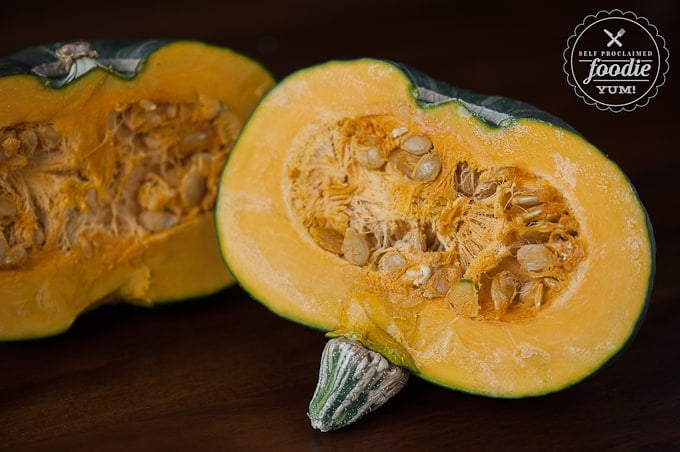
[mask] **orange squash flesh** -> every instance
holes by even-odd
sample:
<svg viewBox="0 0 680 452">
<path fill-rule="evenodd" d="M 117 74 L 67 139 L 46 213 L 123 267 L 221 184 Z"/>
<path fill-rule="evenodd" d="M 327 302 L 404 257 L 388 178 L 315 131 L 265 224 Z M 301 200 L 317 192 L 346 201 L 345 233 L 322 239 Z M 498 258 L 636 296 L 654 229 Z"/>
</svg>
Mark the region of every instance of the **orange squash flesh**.
<svg viewBox="0 0 680 452">
<path fill-rule="evenodd" d="M 236 279 L 257 299 L 281 316 L 339 335 L 353 337 L 421 377 L 445 386 L 490 396 L 517 397 L 554 392 L 586 378 L 619 352 L 633 335 L 644 312 L 653 272 L 653 244 L 647 218 L 636 193 L 618 167 L 579 135 L 548 122 L 519 117 L 499 127 L 491 127 L 457 100 L 426 105 L 417 101 L 415 85 L 397 65 L 373 60 L 334 62 L 299 72 L 280 83 L 259 105 L 240 136 L 221 179 L 216 214 L 222 253 Z M 548 289 L 542 305 L 529 315 L 503 316 L 482 303 L 483 292 L 490 299 L 489 283 L 498 273 L 472 275 L 480 291 L 480 312 L 456 306 L 455 297 L 467 300 L 478 294 L 459 285 L 445 295 L 427 296 L 417 282 L 403 290 L 403 279 L 381 277 L 374 262 L 358 265 L 327 246 L 313 232 L 318 223 L 332 223 L 332 216 L 302 220 L 300 212 L 310 210 L 315 198 L 310 194 L 306 206 L 291 195 L 291 188 L 315 169 L 297 170 L 297 156 L 325 155 L 323 134 L 338 134 L 339 124 L 359 118 L 380 118 L 430 137 L 442 166 L 431 186 L 430 196 L 414 203 L 418 182 L 402 177 L 404 187 L 384 196 L 393 211 L 410 212 L 438 197 L 454 202 L 440 187 L 449 187 L 461 161 L 480 169 L 510 169 L 554 188 L 577 228 L 579 252 L 559 289 Z M 366 179 L 374 182 L 397 167 L 390 160 Z M 320 197 L 318 212 L 323 212 L 327 186 L 317 189 Z M 372 256 L 381 251 L 372 235 L 367 242 Z M 538 273 L 522 269 L 525 279 Z M 520 244 L 509 253 L 514 260 Z"/>
<path fill-rule="evenodd" d="M 0 217 L 3 229 L 0 269 L 0 339 L 18 339 L 39 337 L 64 331 L 81 312 L 103 302 L 120 300 L 146 305 L 201 296 L 217 291 L 233 282 L 220 257 L 214 229 L 213 207 L 219 171 L 236 135 L 260 97 L 274 84 L 272 78 L 260 65 L 232 51 L 195 42 L 180 41 L 164 44 L 145 59 L 141 71 L 129 79 L 98 67 L 59 88 L 48 87 L 37 76 L 20 74 L 0 77 L 0 169 L 0 202 L 7 210 Z M 11 140 L 24 139 L 18 151 Z"/>
</svg>

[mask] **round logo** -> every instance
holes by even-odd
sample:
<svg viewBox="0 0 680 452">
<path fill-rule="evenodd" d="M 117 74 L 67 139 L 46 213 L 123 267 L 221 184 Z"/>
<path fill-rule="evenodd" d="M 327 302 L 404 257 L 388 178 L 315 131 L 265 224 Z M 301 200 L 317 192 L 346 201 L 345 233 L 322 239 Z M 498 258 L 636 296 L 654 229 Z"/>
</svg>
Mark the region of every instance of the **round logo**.
<svg viewBox="0 0 680 452">
<path fill-rule="evenodd" d="M 574 89 L 575 93 L 590 105 L 594 105 L 599 109 L 615 112 L 630 111 L 646 105 L 656 94 L 665 81 L 665 76 L 669 69 L 668 54 L 663 37 L 658 34 L 658 29 L 646 19 L 631 12 L 613 11 L 599 11 L 596 15 L 589 15 L 575 28 L 574 33 L 568 40 L 564 55 L 564 68 L 568 82 Z"/>
</svg>

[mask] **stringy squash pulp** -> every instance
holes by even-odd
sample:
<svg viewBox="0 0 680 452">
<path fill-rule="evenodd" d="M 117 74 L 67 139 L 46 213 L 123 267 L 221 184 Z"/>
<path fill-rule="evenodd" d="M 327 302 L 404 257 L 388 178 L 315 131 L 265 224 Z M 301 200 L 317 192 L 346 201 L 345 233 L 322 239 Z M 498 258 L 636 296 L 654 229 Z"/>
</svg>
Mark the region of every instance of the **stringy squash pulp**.
<svg viewBox="0 0 680 452">
<path fill-rule="evenodd" d="M 570 386 L 598 369 L 624 346 L 634 332 L 645 307 L 653 265 L 651 233 L 643 207 L 621 170 L 580 136 L 552 122 L 513 111 L 513 101 L 504 99 L 497 112 L 465 97 L 452 100 L 439 82 L 425 89 L 418 84 L 429 79 L 387 62 L 363 60 L 328 64 L 295 73 L 270 93 L 256 110 L 237 143 L 221 180 L 217 206 L 218 231 L 223 255 L 234 275 L 251 294 L 280 315 L 330 332 L 354 338 L 425 379 L 470 392 L 509 397 L 542 394 Z"/>
</svg>

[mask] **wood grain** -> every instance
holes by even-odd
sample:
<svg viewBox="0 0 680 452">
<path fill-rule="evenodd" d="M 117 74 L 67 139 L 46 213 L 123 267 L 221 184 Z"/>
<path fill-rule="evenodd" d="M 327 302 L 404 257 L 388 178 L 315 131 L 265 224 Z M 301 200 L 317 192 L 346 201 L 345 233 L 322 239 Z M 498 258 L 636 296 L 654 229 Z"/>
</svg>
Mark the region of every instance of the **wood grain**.
<svg viewBox="0 0 680 452">
<path fill-rule="evenodd" d="M 204 299 L 152 309 L 123 306 L 105 306 L 80 317 L 69 331 L 53 338 L 0 344 L 0 450 L 229 450 L 432 450 L 455 447 L 460 450 L 669 450 L 680 448 L 680 286 L 678 258 L 680 254 L 678 176 L 680 164 L 676 126 L 678 88 L 673 66 L 659 95 L 648 106 L 630 113 L 601 112 L 577 99 L 562 73 L 562 52 L 573 29 L 585 16 L 601 9 L 626 8 L 650 19 L 668 41 L 673 61 L 678 23 L 677 5 L 670 2 L 567 3 L 529 7 L 514 2 L 496 6 L 481 4 L 450 6 L 448 2 L 366 1 L 318 2 L 256 0 L 223 4 L 169 1 L 152 5 L 123 0 L 105 8 L 96 8 L 85 2 L 58 3 L 37 0 L 3 5 L 0 15 L 0 53 L 6 55 L 32 45 L 68 39 L 177 37 L 198 39 L 230 47 L 258 59 L 279 79 L 300 68 L 328 60 L 372 56 L 408 63 L 456 86 L 521 99 L 563 118 L 619 164 L 633 182 L 652 219 L 657 241 L 657 274 L 647 317 L 631 347 L 610 365 L 586 381 L 557 394 L 521 400 L 495 400 L 447 390 L 413 378 L 405 390 L 390 403 L 352 427 L 324 435 L 310 428 L 305 414 L 315 383 L 319 357 L 325 340 L 322 334 L 273 315 L 236 286 Z"/>
</svg>

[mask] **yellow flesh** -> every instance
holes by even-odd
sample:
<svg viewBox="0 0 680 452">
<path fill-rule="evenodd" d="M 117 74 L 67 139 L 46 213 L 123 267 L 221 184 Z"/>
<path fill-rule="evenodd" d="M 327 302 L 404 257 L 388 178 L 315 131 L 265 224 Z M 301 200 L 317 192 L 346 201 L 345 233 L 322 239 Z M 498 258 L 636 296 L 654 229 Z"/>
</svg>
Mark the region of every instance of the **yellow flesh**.
<svg viewBox="0 0 680 452">
<path fill-rule="evenodd" d="M 194 43 L 172 43 L 150 57 L 142 73 L 130 82 L 96 70 L 60 90 L 44 89 L 34 77 L 0 78 L 0 91 L 9 102 L 0 109 L 0 309 L 0 337 L 9 338 L 47 334 L 65 329 L 82 310 L 101 301 L 120 299 L 146 304 L 195 296 L 215 291 L 232 281 L 221 260 L 214 231 L 212 210 L 216 196 L 218 176 L 236 135 L 258 98 L 273 83 L 267 74 L 251 62 L 231 52 Z"/>
<path fill-rule="evenodd" d="M 403 75 L 390 65 L 373 61 L 329 64 L 291 77 L 265 99 L 243 132 L 223 176 L 216 210 L 221 237 L 239 237 L 239 241 L 222 241 L 222 252 L 238 280 L 273 310 L 289 318 L 327 330 L 354 335 L 392 355 L 428 380 L 474 392 L 511 397 L 555 391 L 586 377 L 622 347 L 631 334 L 644 306 L 652 265 L 646 218 L 630 185 L 615 165 L 581 138 L 539 121 L 520 120 L 508 128 L 490 129 L 455 102 L 426 110 L 417 104 Z M 518 184 L 539 185 L 560 208 L 561 218 L 567 218 L 573 252 L 561 266 L 562 284 L 555 289 L 545 284 L 539 307 L 515 295 L 516 317 L 494 307 L 490 277 L 483 276 L 500 262 L 494 243 L 505 244 L 514 260 L 520 247 L 513 241 L 528 232 L 511 221 L 517 214 L 504 210 L 481 229 L 467 224 L 456 230 L 482 234 L 476 242 L 492 246 L 488 258 L 463 262 L 456 246 L 451 246 L 452 285 L 444 296 L 425 297 L 424 286 L 386 277 L 380 270 L 381 247 L 373 229 L 358 225 L 359 217 L 333 218 L 328 197 L 315 208 L 295 181 L 314 179 L 304 173 L 315 145 L 329 140 L 345 121 L 362 121 L 366 118 L 380 118 L 390 124 L 384 130 L 402 126 L 430 138 L 442 161 L 438 178 L 428 184 L 446 207 L 460 196 L 448 192 L 461 162 L 466 162 L 470 169 L 490 172 L 512 167 L 520 176 Z M 415 219 L 432 216 L 431 198 L 412 195 L 423 187 L 389 167 L 366 170 L 358 162 L 345 165 L 346 170 L 373 174 L 345 179 L 365 191 L 367 178 L 385 181 L 389 170 L 401 185 L 390 183 L 381 193 L 400 216 L 416 212 Z M 363 263 L 361 242 L 341 229 L 347 224 L 365 237 L 370 257 Z M 435 257 L 412 249 L 403 253 L 410 264 Z M 323 200 L 330 184 L 317 186 L 318 199 Z M 478 297 L 481 308 L 477 313 L 469 301 Z M 379 209 L 378 224 L 385 225 L 385 210 Z M 494 289 L 505 294 L 501 280 Z M 324 229 L 330 223 L 337 234 Z M 336 200 L 348 195 L 334 192 Z M 472 254 L 478 259 L 486 248 Z M 462 300 L 458 311 L 455 300 Z"/>
</svg>

